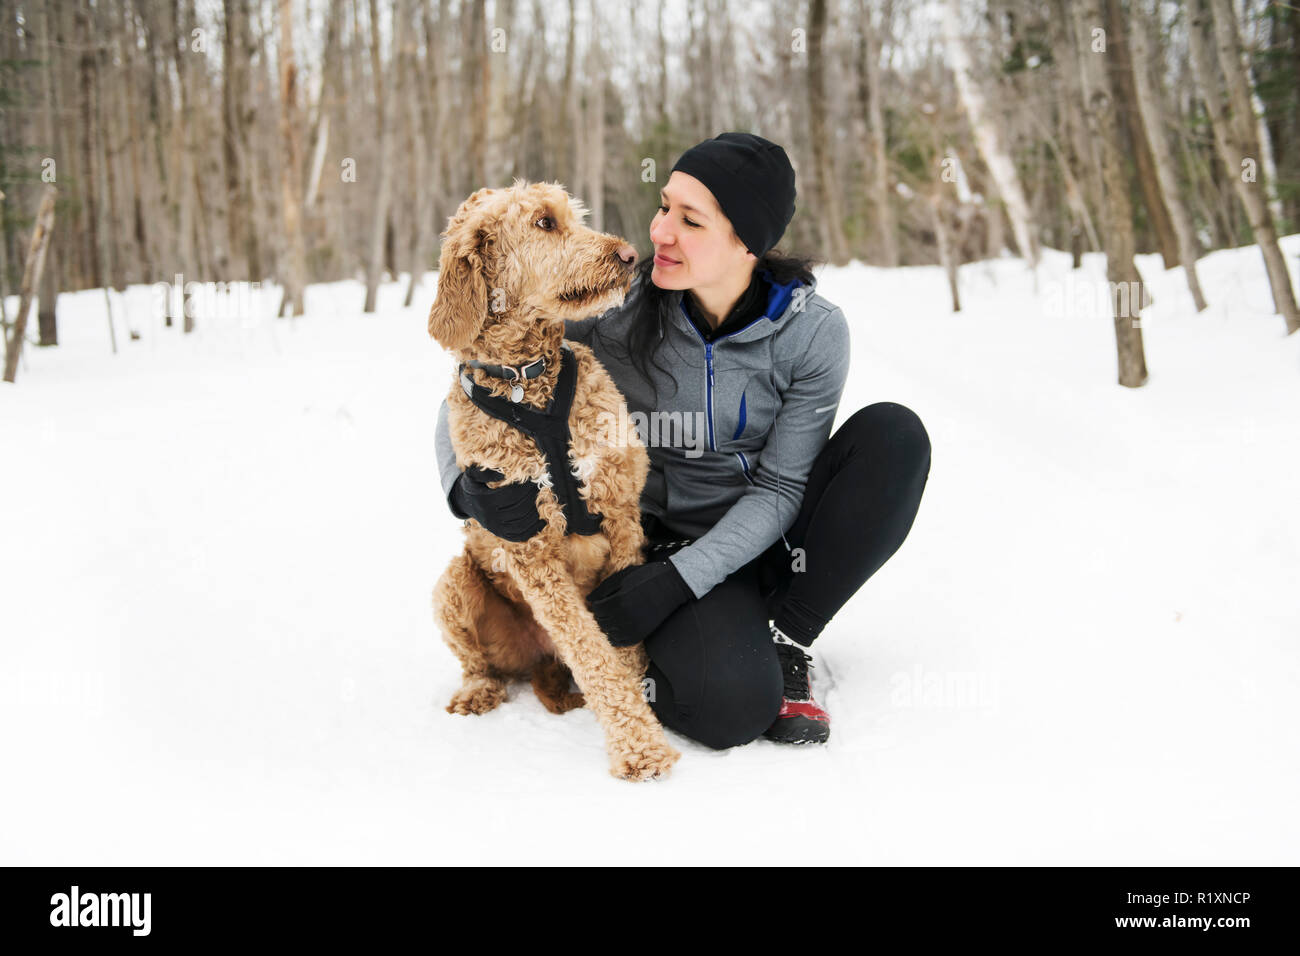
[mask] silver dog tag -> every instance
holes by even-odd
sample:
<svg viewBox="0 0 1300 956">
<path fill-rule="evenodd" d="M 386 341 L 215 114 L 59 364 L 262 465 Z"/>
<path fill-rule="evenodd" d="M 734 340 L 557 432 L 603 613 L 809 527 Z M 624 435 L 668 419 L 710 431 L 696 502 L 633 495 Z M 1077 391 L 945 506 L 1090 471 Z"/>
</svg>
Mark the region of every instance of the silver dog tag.
<svg viewBox="0 0 1300 956">
<path fill-rule="evenodd" d="M 523 386 L 516 382 L 512 386 L 510 396 L 512 402 L 519 403 L 524 396 Z"/>
</svg>

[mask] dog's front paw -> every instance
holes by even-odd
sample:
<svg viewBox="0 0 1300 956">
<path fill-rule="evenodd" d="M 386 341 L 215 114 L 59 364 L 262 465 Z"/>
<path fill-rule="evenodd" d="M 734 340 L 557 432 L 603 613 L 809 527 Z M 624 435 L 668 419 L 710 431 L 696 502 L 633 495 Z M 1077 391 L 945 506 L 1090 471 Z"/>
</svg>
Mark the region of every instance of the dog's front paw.
<svg viewBox="0 0 1300 956">
<path fill-rule="evenodd" d="M 466 681 L 453 697 L 446 709 L 449 713 L 466 715 L 488 713 L 507 699 L 507 687 L 502 681 L 491 678 L 474 678 Z"/>
<path fill-rule="evenodd" d="M 681 754 L 664 740 L 634 748 L 620 749 L 611 753 L 611 774 L 620 779 L 635 781 L 662 779 L 668 776 L 674 763 L 678 760 Z"/>
</svg>

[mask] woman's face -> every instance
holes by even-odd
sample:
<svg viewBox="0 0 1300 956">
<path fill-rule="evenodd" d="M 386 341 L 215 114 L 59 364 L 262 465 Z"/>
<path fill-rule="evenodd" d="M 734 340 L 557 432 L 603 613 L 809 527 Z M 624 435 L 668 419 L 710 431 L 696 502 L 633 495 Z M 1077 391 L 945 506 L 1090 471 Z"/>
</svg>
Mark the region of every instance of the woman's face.
<svg viewBox="0 0 1300 956">
<path fill-rule="evenodd" d="M 651 279 L 660 289 L 679 290 L 703 288 L 730 284 L 738 274 L 750 275 L 754 257 L 735 235 L 732 225 L 722 212 L 710 190 L 696 178 L 675 170 L 661 192 L 661 207 L 652 220 L 650 231 L 655 257 Z"/>
</svg>

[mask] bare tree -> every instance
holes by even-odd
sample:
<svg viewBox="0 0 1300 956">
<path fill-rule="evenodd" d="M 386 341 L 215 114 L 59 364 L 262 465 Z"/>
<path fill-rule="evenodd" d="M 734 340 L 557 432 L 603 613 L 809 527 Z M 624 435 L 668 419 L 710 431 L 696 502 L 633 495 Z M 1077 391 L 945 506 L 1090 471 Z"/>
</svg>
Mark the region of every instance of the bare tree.
<svg viewBox="0 0 1300 956">
<path fill-rule="evenodd" d="M 1102 207 L 1102 233 L 1107 261 L 1107 274 L 1118 352 L 1119 384 L 1129 387 L 1140 387 L 1147 379 L 1143 342 L 1138 320 L 1143 303 L 1143 285 L 1133 259 L 1134 249 L 1133 223 L 1114 102 L 1103 58 L 1105 48 L 1094 47 L 1093 31 L 1097 29 L 1104 44 L 1100 0 L 1088 0 L 1084 3 L 1072 4 L 1083 72 L 1084 111 L 1090 128 L 1099 145 L 1105 201 Z"/>
<path fill-rule="evenodd" d="M 62 123 L 57 119 L 62 99 L 60 59 L 62 55 L 63 40 L 58 25 L 62 21 L 55 14 L 51 5 L 47 5 L 42 12 L 41 46 L 43 59 L 49 65 L 43 72 L 43 88 L 45 103 L 43 114 L 43 133 L 47 148 L 52 151 L 52 157 L 62 158 Z M 39 343 L 42 347 L 58 345 L 57 302 L 60 288 L 59 265 L 56 253 L 51 246 L 47 251 L 39 297 L 38 325 Z"/>
<path fill-rule="evenodd" d="M 963 15 L 961 0 L 947 0 L 947 8 L 942 18 L 945 44 L 958 92 L 968 114 L 978 147 L 1004 201 L 1021 254 L 1033 269 L 1039 262 L 1039 247 L 1036 224 L 1017 171 L 995 118 L 987 106 L 965 38 L 962 33 Z"/>
<path fill-rule="evenodd" d="M 306 280 L 305 248 L 301 225 L 301 204 L 303 194 L 300 175 L 301 153 L 299 130 L 297 119 L 298 77 L 293 45 L 293 13 L 291 0 L 279 0 L 280 25 L 280 138 L 283 151 L 279 164 L 280 172 L 284 237 L 287 252 L 280 273 L 284 296 L 281 314 L 301 315 L 304 310 L 304 291 Z"/>
<path fill-rule="evenodd" d="M 1116 97 L 1117 113 L 1132 148 L 1131 152 L 1139 193 L 1147 213 L 1147 222 L 1153 233 L 1167 270 L 1179 263 L 1179 249 L 1171 218 L 1158 183 L 1151 147 L 1139 114 L 1134 75 L 1136 69 L 1120 0 L 1104 0 L 1103 14 L 1109 40 L 1108 57 L 1112 90 Z"/>
<path fill-rule="evenodd" d="M 1154 88 L 1149 69 L 1151 59 L 1148 39 L 1148 17 L 1143 7 L 1144 0 L 1130 0 L 1130 32 L 1136 97 L 1140 119 L 1151 147 L 1158 183 L 1169 211 L 1188 285 L 1198 312 L 1207 308 L 1196 271 L 1199 247 L 1190 215 L 1181 195 L 1175 163 L 1165 133 L 1166 122 L 1162 105 L 1162 98 Z"/>
<path fill-rule="evenodd" d="M 34 293 L 39 284 L 50 234 L 53 228 L 56 190 L 53 185 L 46 185 L 33 229 L 19 293 L 19 305 L 10 339 L 6 343 L 4 381 L 11 383 L 15 381 L 19 357 L 24 343 L 26 324 Z"/>
<path fill-rule="evenodd" d="M 379 53 L 379 30 L 377 21 L 371 23 L 372 64 L 375 71 L 376 110 L 379 126 L 379 152 L 375 177 L 376 185 L 367 273 L 366 294 L 363 312 L 375 312 L 379 284 L 383 274 L 385 234 L 388 225 L 393 173 L 393 145 L 397 120 L 397 105 L 401 99 L 401 91 L 397 89 L 400 58 L 397 54 L 402 35 L 409 35 L 406 10 L 408 0 L 397 0 L 393 18 L 393 50 L 390 55 L 388 71 L 384 71 Z M 371 0 L 372 19 L 377 17 L 376 0 Z"/>
<path fill-rule="evenodd" d="M 1235 17 L 1227 3 L 1219 0 L 1194 0 L 1195 10 L 1189 32 L 1191 59 L 1210 119 L 1219 153 L 1245 210 L 1265 263 L 1276 311 L 1283 315 L 1288 335 L 1300 329 L 1300 315 L 1285 262 L 1278 245 L 1276 230 L 1259 182 L 1259 152 L 1249 94 L 1241 70 L 1241 56 Z M 1211 25 L 1211 15 L 1228 102 L 1223 101 L 1216 83 L 1206 34 Z"/>
<path fill-rule="evenodd" d="M 880 32 L 872 25 L 870 8 L 866 0 L 858 0 L 859 25 L 858 104 L 863 116 L 867 141 L 863 148 L 863 155 L 869 158 L 870 172 L 868 190 L 872 198 L 876 234 L 878 238 L 881 265 L 892 267 L 899 265 L 899 252 L 896 234 L 897 228 L 892 206 L 886 136 L 882 107 L 883 91 L 881 80 L 880 58 L 882 53 Z M 889 13 L 887 8 L 882 29 L 887 30 Z"/>
<path fill-rule="evenodd" d="M 810 135 L 815 174 L 816 192 L 821 209 L 831 209 L 837 191 L 834 178 L 827 118 L 824 45 L 826 30 L 827 8 L 826 0 L 813 0 L 808 35 L 808 92 Z M 823 216 L 819 218 L 831 260 L 834 264 L 845 264 L 849 259 L 847 243 L 839 216 Z"/>
</svg>

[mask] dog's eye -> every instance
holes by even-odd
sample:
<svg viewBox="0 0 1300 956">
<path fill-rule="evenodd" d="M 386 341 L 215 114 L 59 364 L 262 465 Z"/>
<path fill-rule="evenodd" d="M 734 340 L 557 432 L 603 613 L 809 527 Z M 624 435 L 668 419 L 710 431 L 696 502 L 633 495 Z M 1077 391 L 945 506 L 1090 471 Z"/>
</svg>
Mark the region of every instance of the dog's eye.
<svg viewBox="0 0 1300 956">
<path fill-rule="evenodd" d="M 555 220 L 549 216 L 544 216 L 535 221 L 535 225 L 545 231 L 554 231 L 556 227 Z"/>
</svg>

